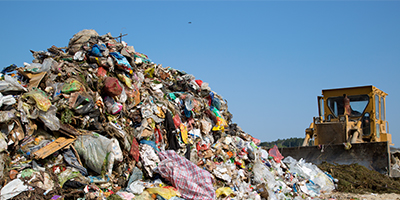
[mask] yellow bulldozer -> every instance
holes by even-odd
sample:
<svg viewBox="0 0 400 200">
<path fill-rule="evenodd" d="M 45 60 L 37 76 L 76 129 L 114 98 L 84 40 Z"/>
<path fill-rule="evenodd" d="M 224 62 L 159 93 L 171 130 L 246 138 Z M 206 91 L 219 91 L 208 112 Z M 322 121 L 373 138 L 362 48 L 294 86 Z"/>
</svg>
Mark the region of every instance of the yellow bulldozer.
<svg viewBox="0 0 400 200">
<path fill-rule="evenodd" d="M 319 116 L 313 118 L 313 122 L 305 131 L 305 138 L 302 147 L 298 147 L 284 148 L 280 149 L 283 156 L 290 156 L 296 159 L 302 158 L 309 162 L 319 164 L 325 161 L 330 163 L 343 164 L 349 164 L 356 163 L 390 176 L 392 175 L 390 146 L 393 145 L 388 123 L 386 120 L 386 97 L 388 94 L 379 89 L 374 86 L 365 86 L 344 88 L 328 89 L 322 90 L 322 96 L 317 96 Z"/>
</svg>

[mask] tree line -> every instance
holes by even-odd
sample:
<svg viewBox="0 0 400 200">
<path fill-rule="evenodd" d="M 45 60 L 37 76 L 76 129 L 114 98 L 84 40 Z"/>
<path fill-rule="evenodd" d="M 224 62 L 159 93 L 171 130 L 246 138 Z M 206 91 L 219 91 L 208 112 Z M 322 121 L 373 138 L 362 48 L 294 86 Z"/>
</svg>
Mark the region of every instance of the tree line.
<svg viewBox="0 0 400 200">
<path fill-rule="evenodd" d="M 260 143 L 260 146 L 263 146 L 267 148 L 272 148 L 275 144 L 278 148 L 291 147 L 297 147 L 302 145 L 304 138 L 291 138 L 287 139 L 279 139 L 275 141 L 269 142 L 264 142 Z"/>
</svg>

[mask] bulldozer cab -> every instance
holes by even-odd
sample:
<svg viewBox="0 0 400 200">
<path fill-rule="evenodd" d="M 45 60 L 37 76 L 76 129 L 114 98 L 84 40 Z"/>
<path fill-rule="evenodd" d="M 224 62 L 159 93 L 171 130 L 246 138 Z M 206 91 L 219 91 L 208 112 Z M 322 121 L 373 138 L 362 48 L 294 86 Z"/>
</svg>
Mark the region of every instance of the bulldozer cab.
<svg viewBox="0 0 400 200">
<path fill-rule="evenodd" d="M 327 144 L 350 143 L 381 142 L 387 141 L 391 145 L 391 136 L 388 132 L 388 123 L 386 120 L 385 103 L 386 93 L 373 86 L 362 86 L 360 87 L 330 89 L 322 90 L 322 96 L 318 96 L 318 106 L 319 116 L 315 117 L 309 128 L 306 129 L 306 139 L 302 146 L 307 146 L 309 139 L 313 139 L 314 145 Z"/>
</svg>

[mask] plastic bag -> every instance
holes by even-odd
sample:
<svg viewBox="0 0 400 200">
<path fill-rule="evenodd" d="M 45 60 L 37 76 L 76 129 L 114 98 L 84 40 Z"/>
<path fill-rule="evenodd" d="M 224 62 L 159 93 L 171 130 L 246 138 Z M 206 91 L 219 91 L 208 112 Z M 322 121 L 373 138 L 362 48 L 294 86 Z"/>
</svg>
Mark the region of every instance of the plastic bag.
<svg viewBox="0 0 400 200">
<path fill-rule="evenodd" d="M 268 160 L 268 157 L 269 155 L 267 151 L 263 149 L 259 149 L 259 153 L 258 151 L 260 158 L 261 158 L 265 160 Z"/>
<path fill-rule="evenodd" d="M 40 63 L 34 63 L 28 64 L 30 63 L 24 63 L 25 69 L 24 67 L 24 71 L 30 72 L 33 73 L 40 73 L 41 69 L 42 71 L 43 65 Z"/>
<path fill-rule="evenodd" d="M 3 96 L 0 92 L 0 108 L 3 104 L 6 105 L 12 105 L 16 103 L 16 102 L 15 98 L 11 95 L 9 95 Z"/>
<path fill-rule="evenodd" d="M 123 86 L 122 91 L 118 98 L 118 102 L 123 103 L 125 103 L 127 101 L 128 97 L 125 91 L 125 86 L 124 88 Z"/>
<path fill-rule="evenodd" d="M 29 63 L 24 63 L 25 66 L 24 71 L 27 71 L 33 73 L 38 73 L 45 72 L 49 71 L 52 67 L 53 65 L 57 65 L 57 62 L 52 58 L 45 58 L 42 64 L 38 63 L 34 63 L 28 64 Z"/>
<path fill-rule="evenodd" d="M 73 80 L 68 83 L 65 83 L 62 88 L 62 92 L 65 93 L 69 93 L 77 91 L 81 91 L 79 90 L 84 89 L 83 84 L 76 80 Z"/>
<path fill-rule="evenodd" d="M 86 166 L 99 174 L 107 174 L 111 175 L 112 167 L 115 160 L 119 160 L 122 156 L 122 152 L 120 148 L 118 143 L 115 138 L 109 139 L 101 135 L 95 133 L 92 135 L 85 135 L 79 136 L 77 140 L 75 141 L 74 146 L 80 156 L 82 156 L 85 161 Z M 106 171 L 102 171 L 103 166 Z"/>
<path fill-rule="evenodd" d="M 142 179 L 143 175 L 143 173 L 140 169 L 135 166 L 132 171 L 132 174 L 130 175 L 126 190 L 130 192 L 133 192 L 131 191 L 130 190 L 130 185 L 134 182 Z"/>
<path fill-rule="evenodd" d="M 213 98 L 212 101 L 211 105 L 217 109 L 218 110 L 220 110 L 221 106 L 221 103 L 219 99 L 217 98 Z"/>
<path fill-rule="evenodd" d="M 173 118 L 173 120 L 175 127 L 180 127 L 181 122 L 182 123 L 180 118 L 178 114 L 176 114 Z"/>
<path fill-rule="evenodd" d="M 201 87 L 203 83 L 203 81 L 201 80 L 195 80 L 195 81 L 199 87 Z"/>
<path fill-rule="evenodd" d="M 10 199 L 18 195 L 23 192 L 28 190 L 28 186 L 24 185 L 24 183 L 22 180 L 18 179 L 14 179 L 2 188 L 0 192 L 1 200 L 5 200 Z"/>
<path fill-rule="evenodd" d="M 104 81 L 104 85 L 103 90 L 105 94 L 112 97 L 120 95 L 122 92 L 122 88 L 120 84 L 119 83 L 118 79 L 114 77 L 106 77 Z"/>
<path fill-rule="evenodd" d="M 216 191 L 217 198 L 218 197 L 222 195 L 223 197 L 227 197 L 234 193 L 230 187 L 220 187 L 222 188 L 218 188 Z"/>
<path fill-rule="evenodd" d="M 92 97 L 88 95 L 82 95 L 80 94 L 77 98 L 74 104 L 74 108 L 75 112 L 81 115 L 83 115 L 89 113 L 95 106 L 95 104 Z"/>
<path fill-rule="evenodd" d="M 104 103 L 107 109 L 107 112 L 113 115 L 117 114 L 122 110 L 123 106 L 123 105 L 115 101 L 112 97 L 106 96 L 104 99 Z"/>
<path fill-rule="evenodd" d="M 75 59 L 73 60 L 79 61 L 83 61 L 85 57 L 85 54 L 83 50 L 81 50 L 75 53 L 73 58 Z"/>
<path fill-rule="evenodd" d="M 44 60 L 42 64 L 42 68 L 37 72 L 39 73 L 43 72 L 47 72 L 51 69 L 53 68 L 51 67 L 58 65 L 58 63 L 52 58 L 48 58 L 44 59 Z"/>
<path fill-rule="evenodd" d="M 60 95 L 61 94 L 64 83 L 55 83 L 54 85 L 53 83 L 54 95 L 53 93 L 53 98 L 54 98 Z"/>
<path fill-rule="evenodd" d="M 169 199 L 175 196 L 180 196 L 180 194 L 177 190 L 176 188 L 170 187 L 155 187 L 153 188 L 149 188 L 145 191 L 147 191 L 151 194 L 157 194 L 161 196 L 166 199 Z"/>
<path fill-rule="evenodd" d="M 128 184 L 128 189 L 126 190 L 135 194 L 139 194 L 143 193 L 143 192 L 145 188 L 143 182 L 141 180 L 138 180 L 134 181 L 132 183 Z"/>
<path fill-rule="evenodd" d="M 21 85 L 18 81 L 9 75 L 4 75 L 4 80 L 0 81 L 0 92 L 15 91 L 27 91 L 27 89 Z"/>
<path fill-rule="evenodd" d="M 40 111 L 39 112 L 39 118 L 44 122 L 45 126 L 49 128 L 50 130 L 55 131 L 59 130 L 60 126 L 60 122 L 56 115 L 57 108 L 54 106 L 50 106 L 50 108 L 46 111 L 48 112 Z"/>
<path fill-rule="evenodd" d="M 96 44 L 94 45 L 93 45 L 92 49 L 90 53 L 92 54 L 90 55 L 93 55 L 97 57 L 103 57 L 102 51 L 103 52 L 107 49 L 105 45 L 103 44 L 100 45 Z"/>
<path fill-rule="evenodd" d="M 132 80 L 125 75 L 123 74 L 118 74 L 117 77 L 118 75 L 119 80 L 123 82 L 128 88 L 133 89 Z"/>
<path fill-rule="evenodd" d="M 274 147 L 269 150 L 269 155 L 270 155 L 274 158 L 275 162 L 280 163 L 283 158 L 284 158 L 279 151 L 278 147 L 275 144 Z"/>
<path fill-rule="evenodd" d="M 116 194 L 117 195 L 124 200 L 130 200 L 135 199 L 135 195 L 131 193 L 127 192 L 120 191 L 116 192 Z"/>
<path fill-rule="evenodd" d="M 186 144 L 188 144 L 188 132 L 187 128 L 185 124 L 181 123 L 180 126 L 180 130 L 182 141 Z"/>
<path fill-rule="evenodd" d="M 37 88 L 34 88 L 33 90 L 25 94 L 21 97 L 24 98 L 30 97 L 34 99 L 38 108 L 43 111 L 47 111 L 50 107 L 51 106 L 51 102 L 50 100 L 45 93 L 41 90 Z"/>
<path fill-rule="evenodd" d="M 120 68 L 127 72 L 132 73 L 132 68 L 128 61 L 123 55 L 118 52 L 110 52 L 109 54 L 115 59 L 117 63 L 116 65 Z"/>
</svg>

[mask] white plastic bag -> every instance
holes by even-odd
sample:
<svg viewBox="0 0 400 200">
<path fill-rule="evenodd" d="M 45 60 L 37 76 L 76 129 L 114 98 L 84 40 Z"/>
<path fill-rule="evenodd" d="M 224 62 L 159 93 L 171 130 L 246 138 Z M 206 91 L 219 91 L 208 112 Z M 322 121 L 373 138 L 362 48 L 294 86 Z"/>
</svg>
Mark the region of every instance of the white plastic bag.
<svg viewBox="0 0 400 200">
<path fill-rule="evenodd" d="M 46 72 L 50 70 L 53 64 L 55 65 L 58 63 L 51 58 L 46 58 L 41 65 L 41 63 L 31 63 L 31 64 L 24 62 L 24 66 L 25 66 L 24 70 L 33 73 L 37 73 Z"/>
<path fill-rule="evenodd" d="M 11 95 L 9 95 L 3 96 L 0 92 L 0 108 L 3 104 L 6 105 L 12 105 L 16 103 L 16 102 L 15 98 Z"/>
<path fill-rule="evenodd" d="M 17 80 L 12 77 L 8 75 L 4 75 L 4 80 L 0 81 L 0 92 L 13 91 L 23 91 L 27 92 L 28 90 L 20 84 Z"/>
<path fill-rule="evenodd" d="M 102 168 L 104 164 L 107 174 L 111 175 L 113 165 L 115 160 L 120 161 L 123 159 L 122 152 L 116 139 L 109 139 L 103 136 L 93 132 L 93 135 L 85 135 L 79 136 L 77 140 L 75 141 L 74 146 L 80 156 L 82 156 L 85 161 L 86 166 L 98 173 L 102 175 Z"/>
<path fill-rule="evenodd" d="M 1 189 L 0 194 L 1 200 L 5 200 L 10 199 L 18 195 L 23 192 L 28 190 L 28 186 L 24 185 L 24 182 L 19 179 L 14 179 L 6 185 Z"/>
<path fill-rule="evenodd" d="M 138 180 L 136 181 L 135 181 L 128 186 L 129 187 L 129 191 L 133 193 L 134 194 L 139 194 L 143 193 L 144 189 L 145 189 L 143 181 L 139 180 Z"/>
</svg>

